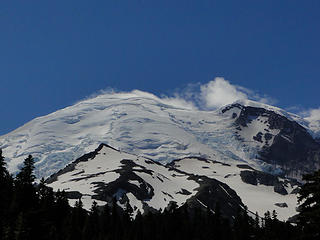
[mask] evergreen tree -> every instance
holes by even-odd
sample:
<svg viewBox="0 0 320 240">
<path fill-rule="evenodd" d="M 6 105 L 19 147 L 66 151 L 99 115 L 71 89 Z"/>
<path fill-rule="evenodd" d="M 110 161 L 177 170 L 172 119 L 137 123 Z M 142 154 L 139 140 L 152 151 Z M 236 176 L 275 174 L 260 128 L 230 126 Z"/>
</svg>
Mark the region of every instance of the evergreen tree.
<svg viewBox="0 0 320 240">
<path fill-rule="evenodd" d="M 66 196 L 66 192 L 58 190 L 55 194 L 54 196 L 55 198 L 55 202 L 53 210 L 54 212 L 53 219 L 53 223 L 57 230 L 57 234 L 61 240 L 67 239 L 67 231 L 69 226 L 68 224 L 70 216 L 71 211 L 71 207 L 69 205 L 68 200 Z"/>
<path fill-rule="evenodd" d="M 8 176 L 9 174 L 6 168 L 6 163 L 3 156 L 2 155 L 2 151 L 0 148 L 0 182 L 5 180 Z"/>
<path fill-rule="evenodd" d="M 2 155 L 2 151 L 0 148 L 0 238 L 1 240 L 1 236 L 5 236 L 8 231 L 9 228 L 10 230 L 10 226 L 7 224 L 10 217 L 10 214 L 9 209 L 12 197 L 13 191 L 13 181 L 11 176 L 7 170 L 6 167 L 6 163 L 3 156 Z"/>
<path fill-rule="evenodd" d="M 101 214 L 99 218 L 100 228 L 100 235 L 106 236 L 107 234 L 110 230 L 110 209 L 107 203 L 103 208 Z"/>
<path fill-rule="evenodd" d="M 33 185 L 35 178 L 35 176 L 33 172 L 34 170 L 34 160 L 33 158 L 30 154 L 24 161 L 19 173 L 16 175 L 15 182 L 15 193 L 14 206 L 18 212 L 23 211 L 27 211 L 37 207 L 38 203 L 38 200 L 35 187 Z"/>
<path fill-rule="evenodd" d="M 301 188 L 298 199 L 299 205 L 300 203 L 299 210 L 300 212 L 298 216 L 298 223 L 302 228 L 305 234 L 307 239 L 318 239 L 320 236 L 320 169 L 312 174 L 305 175 L 303 178 L 306 182 Z"/>
<path fill-rule="evenodd" d="M 98 239 L 99 237 L 100 226 L 99 223 L 99 215 L 98 206 L 96 201 L 94 201 L 91 207 L 90 211 L 89 216 L 86 217 L 86 222 L 85 220 L 83 235 L 84 239 Z"/>
<path fill-rule="evenodd" d="M 275 220 L 273 221 L 277 220 L 277 213 L 274 209 L 272 212 L 272 220 Z"/>
<path fill-rule="evenodd" d="M 43 178 L 38 185 L 34 184 L 34 162 L 31 156 L 26 159 L 14 182 L 8 172 L 1 151 L 0 153 L 0 185 L 0 202 L 0 240 L 11 240 L 15 239 L 68 240 L 96 240 L 115 239 L 119 240 L 134 239 L 142 240 L 151 239 L 157 240 L 164 239 L 182 239 L 186 240 L 219 239 L 235 240 L 242 239 L 253 239 L 262 240 L 271 239 L 276 240 L 317 239 L 319 235 L 319 171 L 314 175 L 305 178 L 307 183 L 301 190 L 300 200 L 302 209 L 299 218 L 299 224 L 304 231 L 304 235 L 301 234 L 300 228 L 278 220 L 276 211 L 265 213 L 264 225 L 259 225 L 259 217 L 257 213 L 255 219 L 249 217 L 247 209 L 240 209 L 235 219 L 226 220 L 218 202 L 213 212 L 209 207 L 205 210 L 201 207 L 189 206 L 187 203 L 179 207 L 174 201 L 163 212 L 154 210 L 148 212 L 144 211 L 143 215 L 138 211 L 135 219 L 130 220 L 129 215 L 133 216 L 133 210 L 128 203 L 123 210 L 114 197 L 111 207 L 107 205 L 100 209 L 95 201 L 89 212 L 83 209 L 83 204 L 80 198 L 73 208 L 69 206 L 65 191 L 53 192 L 51 188 L 47 187 Z M 9 207 L 12 202 L 14 207 Z"/>
<path fill-rule="evenodd" d="M 24 160 L 23 165 L 23 166 L 18 174 L 17 173 L 16 179 L 18 182 L 27 185 L 32 185 L 36 177 L 35 176 L 33 172 L 35 167 L 34 166 L 34 160 L 32 156 L 30 155 Z"/>
<path fill-rule="evenodd" d="M 260 221 L 259 216 L 257 211 L 255 214 L 254 227 L 257 229 L 261 228 L 260 227 Z"/>
<path fill-rule="evenodd" d="M 49 209 L 53 207 L 54 203 L 54 193 L 52 188 L 46 186 L 45 184 L 45 180 L 42 178 L 38 186 L 38 191 L 40 207 L 48 210 Z"/>
<path fill-rule="evenodd" d="M 26 225 L 26 220 L 23 213 L 21 212 L 18 216 L 16 221 L 14 235 L 14 240 L 24 240 L 29 239 L 29 233 L 28 229 Z"/>
</svg>

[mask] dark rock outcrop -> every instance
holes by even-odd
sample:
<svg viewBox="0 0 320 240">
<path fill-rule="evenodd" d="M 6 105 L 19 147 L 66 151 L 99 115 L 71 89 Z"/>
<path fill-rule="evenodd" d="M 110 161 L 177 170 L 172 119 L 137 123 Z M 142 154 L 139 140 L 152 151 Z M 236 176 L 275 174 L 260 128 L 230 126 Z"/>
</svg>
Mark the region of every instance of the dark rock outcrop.
<svg viewBox="0 0 320 240">
<path fill-rule="evenodd" d="M 257 185 L 258 183 L 257 179 L 257 175 L 255 171 L 241 171 L 240 175 L 243 182 L 254 185 Z"/>
<path fill-rule="evenodd" d="M 233 189 L 232 189 L 227 185 L 217 180 L 208 178 L 203 176 L 200 177 L 194 176 L 193 177 L 200 185 L 196 194 L 187 200 L 187 205 L 191 208 L 202 208 L 205 212 L 207 209 L 211 209 L 211 211 L 214 211 L 218 203 L 222 215 L 227 218 L 233 221 L 239 209 L 245 209 L 245 205 L 242 202 L 240 198 Z"/>
<path fill-rule="evenodd" d="M 276 183 L 275 183 L 274 187 L 274 191 L 282 195 L 287 195 L 288 193 L 286 189 L 284 187 L 282 183 L 278 182 Z"/>
<path fill-rule="evenodd" d="M 71 163 L 69 164 L 65 167 L 57 172 L 53 174 L 48 178 L 45 180 L 46 184 L 49 184 L 55 181 L 57 181 L 58 176 L 65 174 L 63 173 L 71 172 L 74 170 L 77 163 L 82 162 L 88 161 L 89 159 L 93 159 L 99 152 L 103 147 L 107 147 L 112 149 L 116 151 L 118 151 L 118 150 L 106 144 L 103 143 L 99 145 L 98 148 L 93 151 L 89 153 L 85 154 Z"/>
<path fill-rule="evenodd" d="M 279 114 L 273 111 L 257 107 L 243 106 L 239 103 L 228 106 L 222 110 L 223 113 L 233 108 L 237 108 L 241 110 L 239 115 L 235 122 L 237 131 L 241 131 L 241 128 L 248 127 L 248 124 L 259 117 L 266 117 L 267 121 L 265 123 L 269 125 L 264 136 L 260 131 L 256 136 L 252 137 L 254 141 L 262 142 L 263 137 L 267 142 L 259 152 L 258 159 L 262 160 L 267 163 L 281 168 L 285 175 L 300 175 L 311 172 L 320 167 L 320 144 L 319 140 L 313 138 L 306 129 L 294 121 L 290 120 L 286 117 Z M 275 136 L 272 144 L 268 144 L 273 135 L 267 131 L 272 129 L 276 129 L 280 132 Z"/>
<path fill-rule="evenodd" d="M 115 197 L 121 198 L 121 195 L 126 195 L 124 194 L 130 192 L 139 200 L 145 201 L 151 199 L 154 194 L 154 190 L 152 186 L 141 178 L 134 172 L 143 172 L 151 175 L 153 171 L 143 168 L 145 167 L 135 164 L 132 160 L 124 159 L 120 162 L 123 164 L 120 169 L 116 170 L 115 172 L 119 173 L 121 176 L 114 181 L 108 183 L 100 182 L 95 182 L 97 188 L 93 191 L 97 194 L 92 197 L 92 198 L 103 201 L 107 201 L 112 198 Z M 139 185 L 134 184 L 129 181 L 138 181 Z M 134 167 L 138 167 L 142 169 L 133 169 Z"/>
<path fill-rule="evenodd" d="M 274 192 L 276 192 L 283 195 L 287 195 L 288 193 L 286 189 L 285 188 L 285 182 L 280 182 L 278 178 L 279 177 L 274 176 L 274 175 L 254 170 L 255 171 L 245 170 L 240 172 L 240 175 L 243 182 L 254 185 L 260 184 L 268 186 L 273 186 L 274 188 Z"/>
<path fill-rule="evenodd" d="M 66 191 L 65 194 L 66 192 L 66 197 L 69 199 L 79 199 L 83 196 L 80 192 L 76 191 Z"/>
<path fill-rule="evenodd" d="M 275 206 L 277 206 L 281 208 L 287 208 L 288 207 L 287 203 L 275 203 Z"/>
</svg>

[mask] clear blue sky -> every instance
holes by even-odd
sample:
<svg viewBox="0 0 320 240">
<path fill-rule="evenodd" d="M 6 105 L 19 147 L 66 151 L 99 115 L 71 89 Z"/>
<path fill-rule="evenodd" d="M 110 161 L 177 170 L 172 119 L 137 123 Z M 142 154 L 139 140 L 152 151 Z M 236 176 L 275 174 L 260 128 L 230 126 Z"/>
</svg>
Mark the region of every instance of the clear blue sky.
<svg viewBox="0 0 320 240">
<path fill-rule="evenodd" d="M 190 83 L 206 83 L 219 75 L 234 84 L 242 86 L 277 99 L 280 107 L 302 106 L 304 108 L 316 108 L 320 106 L 319 98 L 320 82 L 320 0 L 230 1 L 198 0 L 193 1 L 157 0 L 112 0 L 104 1 L 60 0 L 19 1 L 1 1 L 0 10 L 0 47 L 1 119 L 0 134 L 6 133 L 32 119 L 69 105 L 99 90 L 110 87 L 126 91 L 138 89 L 156 94 L 169 93 L 173 89 L 183 87 Z"/>
</svg>

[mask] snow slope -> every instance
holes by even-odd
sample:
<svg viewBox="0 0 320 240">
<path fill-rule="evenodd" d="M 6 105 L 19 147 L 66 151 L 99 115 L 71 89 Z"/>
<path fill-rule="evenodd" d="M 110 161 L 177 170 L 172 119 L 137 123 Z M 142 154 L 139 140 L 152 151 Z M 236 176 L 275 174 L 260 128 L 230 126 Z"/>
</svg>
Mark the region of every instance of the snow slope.
<svg viewBox="0 0 320 240">
<path fill-rule="evenodd" d="M 117 204 L 125 210 L 129 203 L 132 210 L 132 217 L 135 217 L 139 210 L 142 214 L 151 209 L 163 210 L 168 207 L 171 202 L 176 202 L 178 207 L 187 202 L 191 207 L 195 204 L 205 208 L 209 207 L 214 211 L 215 202 L 219 201 L 223 213 L 234 216 L 239 206 L 243 208 L 240 198 L 252 213 L 258 212 L 261 217 L 267 211 L 277 210 L 279 219 L 286 220 L 296 213 L 296 194 L 278 194 L 272 186 L 266 186 L 261 183 L 257 185 L 248 184 L 241 179 L 240 174 L 244 169 L 244 165 L 226 164 L 201 158 L 186 158 L 174 161 L 170 164 L 165 166 L 146 158 L 123 152 L 106 145 L 100 145 L 98 149 L 91 153 L 82 157 L 47 180 L 49 186 L 56 190 L 64 190 L 71 196 L 69 200 L 71 205 L 81 197 L 85 209 L 90 209 L 94 200 L 101 206 L 111 202 L 114 196 L 117 200 Z M 290 193 L 295 186 L 286 183 L 286 190 Z M 276 203 L 288 204 L 285 208 L 278 207 Z"/>
<path fill-rule="evenodd" d="M 274 191 L 274 186 L 267 186 L 261 183 L 255 185 L 246 183 L 241 179 L 240 174 L 244 166 L 247 171 L 254 171 L 251 168 L 234 163 L 225 164 L 213 161 L 203 161 L 199 162 L 199 160 L 191 157 L 175 161 L 171 165 L 177 169 L 189 173 L 206 176 L 210 178 L 216 179 L 226 184 L 238 194 L 243 202 L 251 212 L 260 214 L 258 216 L 263 216 L 266 211 L 271 211 L 276 210 L 278 214 L 279 219 L 286 220 L 296 214 L 297 200 L 297 195 L 291 192 L 298 186 L 289 183 L 284 185 L 288 193 L 284 195 Z M 286 203 L 288 207 L 280 207 L 276 205 L 278 203 Z M 284 179 L 279 179 L 280 181 L 284 181 Z"/>
<path fill-rule="evenodd" d="M 126 198 L 133 209 L 133 217 L 139 212 L 144 213 L 145 209 L 144 205 L 158 210 L 160 209 L 164 210 L 171 201 L 175 201 L 179 207 L 189 198 L 195 195 L 200 185 L 196 181 L 189 179 L 189 175 L 172 171 L 168 168 L 149 159 L 118 151 L 106 145 L 101 145 L 96 154 L 92 158 L 76 163 L 73 169 L 62 173 L 50 180 L 48 185 L 55 190 L 75 191 L 81 193 L 85 209 L 90 209 L 91 205 L 94 200 L 100 205 L 107 204 L 107 198 L 105 195 L 116 197 L 119 205 L 125 207 L 121 202 Z M 70 202 L 72 204 L 79 199 L 75 199 Z M 103 194 L 99 195 L 99 187 Z M 188 192 L 186 195 L 182 192 Z"/>
<path fill-rule="evenodd" d="M 214 111 L 200 111 L 185 103 L 177 103 L 169 99 L 163 100 L 151 94 L 135 91 L 131 93 L 103 94 L 45 116 L 34 119 L 23 126 L 8 134 L 0 137 L 0 146 L 8 163 L 9 171 L 16 172 L 26 156 L 32 154 L 36 161 L 36 176 L 41 177 L 47 177 L 65 166 L 72 161 L 86 153 L 92 151 L 102 142 L 119 148 L 119 149 L 166 163 L 176 159 L 191 156 L 202 156 L 211 158 L 221 162 L 233 160 L 245 162 L 261 170 L 263 164 L 257 160 L 257 153 L 267 142 L 261 143 L 252 140 L 253 136 L 267 128 L 264 119 L 254 120 L 249 127 L 243 129 L 240 135 L 246 141 L 239 141 L 239 133 L 234 124 L 233 113 L 240 112 L 237 108 L 224 112 L 220 110 Z M 270 106 L 250 101 L 243 101 L 239 104 L 266 108 L 292 119 L 297 117 L 277 108 Z M 278 132 L 275 128 L 271 133 L 273 138 Z"/>
</svg>

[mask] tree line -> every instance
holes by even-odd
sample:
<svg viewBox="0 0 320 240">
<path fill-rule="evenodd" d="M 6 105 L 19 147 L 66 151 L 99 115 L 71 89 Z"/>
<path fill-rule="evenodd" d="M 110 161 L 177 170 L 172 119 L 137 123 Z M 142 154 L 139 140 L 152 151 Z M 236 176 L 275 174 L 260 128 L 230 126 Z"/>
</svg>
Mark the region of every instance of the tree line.
<svg viewBox="0 0 320 240">
<path fill-rule="evenodd" d="M 110 204 L 100 207 L 94 201 L 90 211 L 84 210 L 81 198 L 76 202 L 75 206 L 70 206 L 65 192 L 61 191 L 55 192 L 51 188 L 47 187 L 43 179 L 37 184 L 35 183 L 34 166 L 34 160 L 31 155 L 25 159 L 22 167 L 15 177 L 9 174 L 4 158 L 0 149 L 0 240 L 27 240 L 31 239 L 56 240 L 109 240 L 180 239 L 186 240 L 219 239 L 235 240 L 260 239 L 318 239 L 320 231 L 320 170 L 304 177 L 306 183 L 301 189 L 299 197 L 300 204 L 300 212 L 297 218 L 297 224 L 293 225 L 287 222 L 278 221 L 276 212 L 267 212 L 262 219 L 257 215 L 253 218 L 248 216 L 248 212 L 240 209 L 233 220 L 222 217 L 218 203 L 214 210 L 189 208 L 187 204 L 180 207 L 173 203 L 163 211 L 153 211 L 143 215 L 139 212 L 133 219 L 132 210 L 129 206 L 124 210 L 117 205 L 115 200 Z"/>
</svg>

